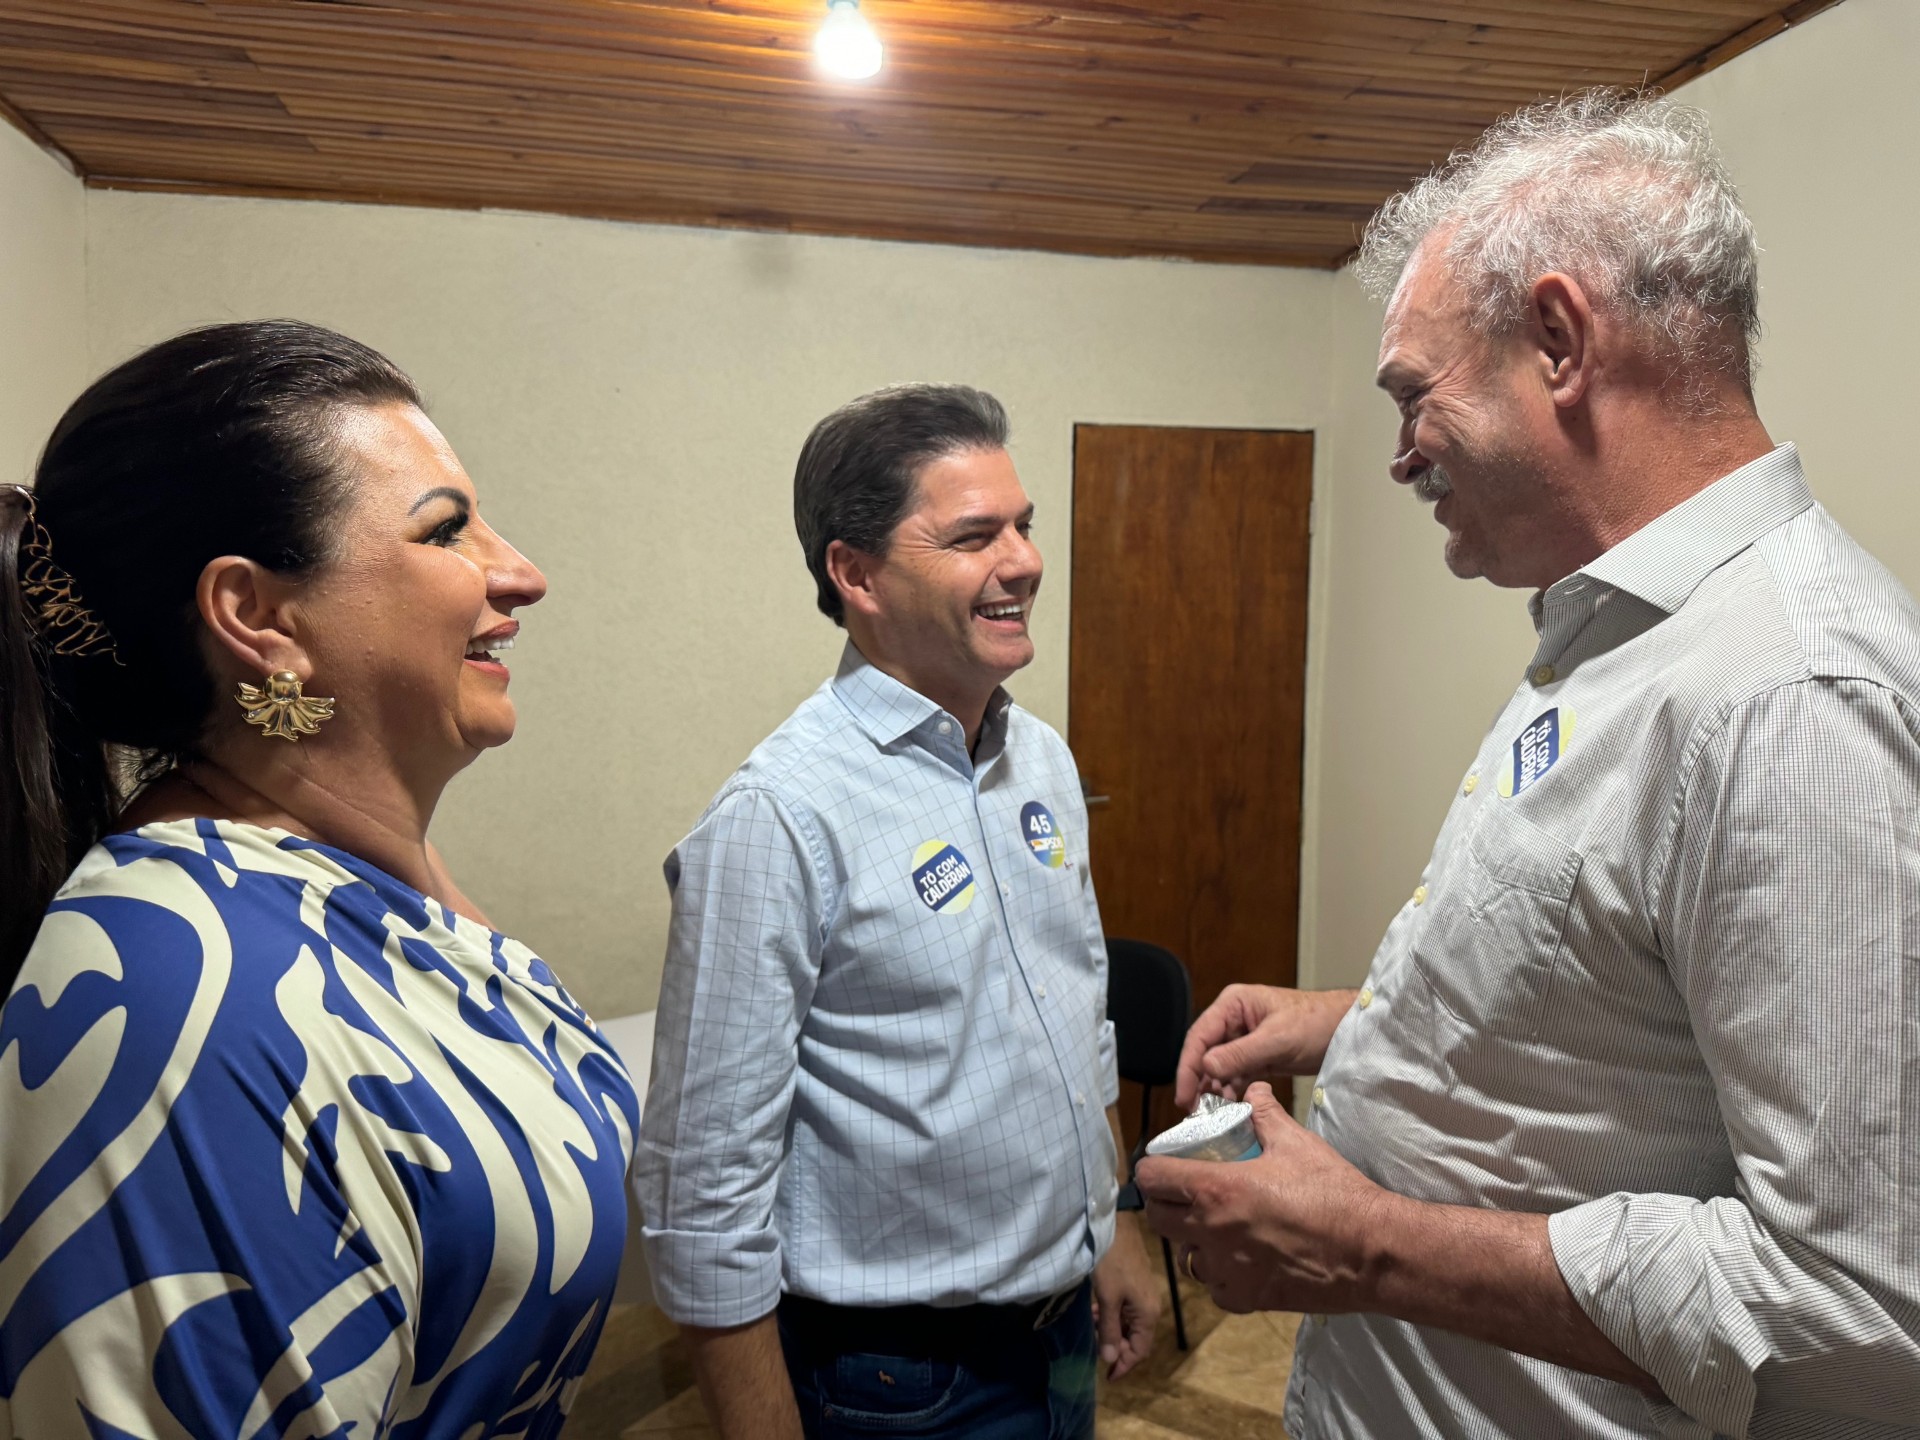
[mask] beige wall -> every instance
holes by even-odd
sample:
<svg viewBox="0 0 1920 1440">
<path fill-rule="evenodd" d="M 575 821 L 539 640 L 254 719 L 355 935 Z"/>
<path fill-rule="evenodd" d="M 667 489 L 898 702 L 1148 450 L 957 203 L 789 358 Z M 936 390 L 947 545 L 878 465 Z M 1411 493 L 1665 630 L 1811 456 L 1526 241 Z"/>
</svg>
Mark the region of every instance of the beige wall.
<svg viewBox="0 0 1920 1440">
<path fill-rule="evenodd" d="M 657 863 L 724 774 L 828 669 L 839 641 L 814 613 L 786 513 L 792 457 L 812 420 L 846 396 L 901 377 L 968 378 L 1008 400 L 1052 568 L 1037 627 L 1042 656 L 1017 689 L 1042 716 L 1063 725 L 1071 428 L 1076 421 L 1304 427 L 1318 431 L 1302 964 L 1306 984 L 1351 983 L 1416 877 L 1461 770 L 1532 647 L 1522 595 L 1449 577 L 1432 517 L 1385 478 L 1393 411 L 1370 385 L 1379 314 L 1346 276 L 620 226 L 539 217 L 81 192 L 77 183 L 10 129 L 0 126 L 0 298 L 10 333 L 0 361 L 0 464 L 23 473 L 53 417 L 89 373 L 182 326 L 216 319 L 286 312 L 334 324 L 388 350 L 422 380 L 495 519 L 546 567 L 555 587 L 515 654 L 523 736 L 459 782 L 437 835 L 501 922 L 553 956 L 591 1005 L 610 1015 L 651 1005 L 665 916 Z M 1920 584 L 1920 510 L 1904 464 L 1907 373 L 1901 339 L 1920 312 L 1920 275 L 1897 248 L 1913 205 L 1893 158 L 1920 115 L 1906 76 L 1920 56 L 1920 8 L 1901 0 L 1851 0 L 1688 87 L 1683 98 L 1707 108 L 1765 245 L 1762 410 L 1776 436 L 1801 443 L 1817 494 L 1910 584 Z"/>
<path fill-rule="evenodd" d="M 609 1016 L 653 1005 L 667 909 L 658 865 L 725 775 L 828 672 L 838 655 L 839 635 L 816 611 L 790 522 L 791 466 L 810 424 L 834 405 L 877 384 L 912 378 L 961 378 L 997 392 L 1014 416 L 1016 461 L 1036 502 L 1049 575 L 1036 626 L 1040 657 L 1014 689 L 1042 717 L 1065 726 L 1071 430 L 1075 421 L 1318 428 L 1324 417 L 1329 274 L 651 228 L 519 215 L 98 193 L 89 195 L 91 357 L 96 369 L 188 324 L 285 313 L 333 325 L 387 351 L 426 386 L 433 411 L 473 474 L 489 517 L 545 568 L 553 585 L 513 654 L 521 736 L 457 781 L 434 832 L 467 884 L 500 924 L 552 957 L 588 1005 Z"/>
<path fill-rule="evenodd" d="M 0 315 L 4 321 L 4 344 L 0 344 L 0 483 L 24 483 L 55 420 L 87 379 L 85 259 L 85 193 L 78 178 L 12 127 L 0 121 Z"/>
<path fill-rule="evenodd" d="M 1920 587 L 1920 499 L 1911 464 L 1911 337 L 1920 318 L 1920 272 L 1904 251 L 1919 214 L 1903 161 L 1910 136 L 1920 132 L 1920 102 L 1910 78 L 1920 59 L 1920 7 L 1907 0 L 1850 0 L 1685 87 L 1677 98 L 1706 109 L 1763 245 L 1761 412 L 1775 438 L 1800 444 L 1816 495 L 1911 587 Z M 1356 985 L 1387 922 L 1412 890 L 1448 803 L 1490 720 L 1517 683 L 1534 644 L 1522 593 L 1451 579 L 1441 560 L 1441 533 L 1428 512 L 1385 478 L 1396 426 L 1392 407 L 1371 385 L 1380 313 L 1343 274 L 1333 294 L 1332 388 L 1321 468 L 1327 602 L 1321 617 L 1326 655 L 1317 693 L 1319 815 L 1308 844 L 1315 941 L 1302 960 L 1304 984 Z"/>
<path fill-rule="evenodd" d="M 1920 61 L 1920 7 L 1909 0 L 1849 0 L 1685 88 L 1680 97 L 1707 110 L 1761 241 L 1763 339 L 1758 394 L 1762 416 L 1775 438 L 1798 443 L 1815 495 L 1911 589 L 1920 588 L 1920 481 L 1916 480 L 1913 419 L 1920 410 L 1914 391 L 1916 330 L 1920 330 L 1920 268 L 1912 256 L 1920 219 L 1910 147 L 1920 131 L 1920 96 L 1912 80 Z"/>
</svg>

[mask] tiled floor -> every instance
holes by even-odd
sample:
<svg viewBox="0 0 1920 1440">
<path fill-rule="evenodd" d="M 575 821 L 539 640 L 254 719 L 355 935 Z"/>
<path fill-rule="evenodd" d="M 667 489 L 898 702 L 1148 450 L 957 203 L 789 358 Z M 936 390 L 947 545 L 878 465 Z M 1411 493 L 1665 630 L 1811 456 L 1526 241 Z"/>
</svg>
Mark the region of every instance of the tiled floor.
<svg viewBox="0 0 1920 1440">
<path fill-rule="evenodd" d="M 1154 1353 L 1142 1367 L 1116 1384 L 1103 1386 L 1098 1431 L 1103 1440 L 1285 1440 L 1280 1414 L 1299 1316 L 1287 1315 L 1226 1316 L 1213 1307 L 1202 1288 L 1182 1282 L 1190 1351 L 1182 1355 L 1175 1347 L 1171 1314 L 1164 1314 Z M 652 1307 L 616 1307 L 564 1433 L 571 1440 L 712 1440 L 683 1349 L 673 1325 Z"/>
</svg>

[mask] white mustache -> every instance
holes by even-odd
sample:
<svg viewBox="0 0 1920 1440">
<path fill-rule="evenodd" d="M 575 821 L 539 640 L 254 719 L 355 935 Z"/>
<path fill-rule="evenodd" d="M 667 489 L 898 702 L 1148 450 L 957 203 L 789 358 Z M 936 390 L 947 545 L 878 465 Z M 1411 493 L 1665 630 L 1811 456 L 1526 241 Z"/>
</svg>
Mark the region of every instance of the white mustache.
<svg viewBox="0 0 1920 1440">
<path fill-rule="evenodd" d="M 1411 488 L 1416 497 L 1424 503 L 1434 504 L 1450 495 L 1453 488 L 1450 478 L 1442 468 L 1436 465 L 1431 467 L 1411 484 Z"/>
</svg>

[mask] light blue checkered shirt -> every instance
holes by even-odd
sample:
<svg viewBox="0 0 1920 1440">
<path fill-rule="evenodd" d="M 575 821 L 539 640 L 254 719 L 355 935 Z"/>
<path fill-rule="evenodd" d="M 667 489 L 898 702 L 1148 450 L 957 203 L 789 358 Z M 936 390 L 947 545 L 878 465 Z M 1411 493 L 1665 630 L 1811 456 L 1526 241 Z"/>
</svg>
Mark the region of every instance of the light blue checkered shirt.
<svg viewBox="0 0 1920 1440">
<path fill-rule="evenodd" d="M 1087 818 L 1071 753 L 1056 733 L 997 691 L 973 759 L 962 726 L 938 706 L 868 664 L 850 644 L 839 671 L 766 740 L 728 782 L 665 866 L 674 903 L 650 1084 L 633 1176 L 658 1303 L 678 1323 L 717 1327 L 748 1323 L 770 1312 L 783 1291 L 846 1305 L 958 1304 L 1036 1300 L 1078 1282 L 1112 1240 L 1116 1157 L 1103 1109 L 1118 1096 L 1112 1027 L 1105 1017 L 1106 958 L 1087 860 Z"/>
</svg>

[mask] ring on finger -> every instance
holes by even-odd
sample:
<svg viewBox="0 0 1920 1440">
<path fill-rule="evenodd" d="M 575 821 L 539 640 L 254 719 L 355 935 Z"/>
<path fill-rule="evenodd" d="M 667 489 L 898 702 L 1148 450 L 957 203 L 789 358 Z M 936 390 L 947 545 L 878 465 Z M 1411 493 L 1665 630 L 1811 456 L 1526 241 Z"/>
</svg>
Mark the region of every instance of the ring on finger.
<svg viewBox="0 0 1920 1440">
<path fill-rule="evenodd" d="M 1182 1252 L 1182 1266 L 1188 1278 L 1196 1283 L 1205 1284 L 1195 1271 L 1195 1257 L 1197 1253 L 1196 1249 L 1192 1247 L 1185 1247 Z"/>
</svg>

